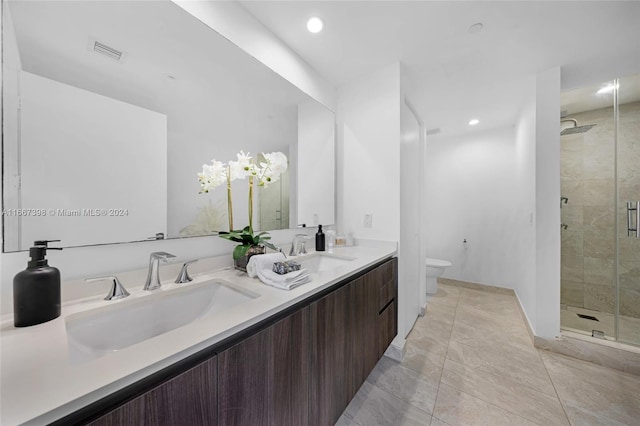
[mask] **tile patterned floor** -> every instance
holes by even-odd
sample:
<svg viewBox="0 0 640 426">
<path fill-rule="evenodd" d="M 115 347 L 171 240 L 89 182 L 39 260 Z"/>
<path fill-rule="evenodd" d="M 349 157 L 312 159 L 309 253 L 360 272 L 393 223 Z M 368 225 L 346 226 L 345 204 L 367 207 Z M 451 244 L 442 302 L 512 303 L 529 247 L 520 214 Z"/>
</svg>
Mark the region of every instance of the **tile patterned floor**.
<svg viewBox="0 0 640 426">
<path fill-rule="evenodd" d="M 530 341 L 514 296 L 441 284 L 438 294 L 429 299 L 426 317 L 418 319 L 408 339 L 406 356 L 402 364 L 385 357 L 377 365 L 339 420 L 336 426 L 370 426 L 545 425 L 640 425 L 640 377 L 575 359 L 534 348 Z"/>
</svg>

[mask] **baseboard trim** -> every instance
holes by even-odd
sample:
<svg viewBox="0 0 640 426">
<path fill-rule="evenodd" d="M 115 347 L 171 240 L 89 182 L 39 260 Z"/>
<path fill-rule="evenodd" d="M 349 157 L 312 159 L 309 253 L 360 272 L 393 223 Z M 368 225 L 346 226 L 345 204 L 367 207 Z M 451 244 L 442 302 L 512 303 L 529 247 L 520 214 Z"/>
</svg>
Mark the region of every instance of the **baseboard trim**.
<svg viewBox="0 0 640 426">
<path fill-rule="evenodd" d="M 514 289 L 508 288 L 500 287 L 477 283 L 446 278 L 438 277 L 438 283 L 477 290 L 485 291 L 490 292 L 502 294 L 507 294 L 511 295 L 514 294 Z"/>
<path fill-rule="evenodd" d="M 518 308 L 522 318 L 527 330 L 531 342 L 535 347 L 535 335 L 533 331 L 533 328 L 525 311 L 523 307 L 517 291 L 514 290 L 514 294 L 516 298 Z"/>
<path fill-rule="evenodd" d="M 426 301 L 424 305 L 420 307 L 419 315 L 420 317 L 424 317 L 426 313 L 427 308 L 427 304 Z"/>
<path fill-rule="evenodd" d="M 398 362 L 402 362 L 404 358 L 406 351 L 406 339 L 399 337 L 401 336 L 396 336 L 390 345 L 385 352 L 384 355 Z"/>
</svg>

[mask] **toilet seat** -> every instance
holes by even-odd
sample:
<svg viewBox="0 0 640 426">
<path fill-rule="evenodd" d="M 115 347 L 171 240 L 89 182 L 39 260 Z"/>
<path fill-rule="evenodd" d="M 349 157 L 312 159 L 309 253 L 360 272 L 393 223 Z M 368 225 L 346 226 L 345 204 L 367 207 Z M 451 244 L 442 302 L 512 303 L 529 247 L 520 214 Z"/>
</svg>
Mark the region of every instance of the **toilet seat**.
<svg viewBox="0 0 640 426">
<path fill-rule="evenodd" d="M 426 266 L 435 267 L 448 267 L 453 266 L 451 262 L 439 259 L 430 258 L 426 258 Z"/>
</svg>

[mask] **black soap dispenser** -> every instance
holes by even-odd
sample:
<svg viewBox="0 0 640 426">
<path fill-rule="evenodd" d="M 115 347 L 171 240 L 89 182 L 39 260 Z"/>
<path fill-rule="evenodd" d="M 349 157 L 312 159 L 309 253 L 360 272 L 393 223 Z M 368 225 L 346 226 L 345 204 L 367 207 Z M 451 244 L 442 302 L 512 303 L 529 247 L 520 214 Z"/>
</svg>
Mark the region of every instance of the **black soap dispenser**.
<svg viewBox="0 0 640 426">
<path fill-rule="evenodd" d="M 61 248 L 48 248 L 48 242 L 56 242 L 60 240 L 51 240 L 47 241 L 35 241 L 34 246 L 30 248 L 30 255 L 31 259 L 28 263 L 27 269 L 19 273 L 14 277 L 13 284 L 14 316 L 14 327 L 26 327 L 46 322 L 61 316 L 61 284 L 60 273 L 57 268 L 49 266 L 45 257 L 48 249 L 61 250 Z"/>
<path fill-rule="evenodd" d="M 325 251 L 325 235 L 322 230 L 322 225 L 318 225 L 318 232 L 316 233 L 315 240 L 315 247 L 316 251 Z"/>
</svg>

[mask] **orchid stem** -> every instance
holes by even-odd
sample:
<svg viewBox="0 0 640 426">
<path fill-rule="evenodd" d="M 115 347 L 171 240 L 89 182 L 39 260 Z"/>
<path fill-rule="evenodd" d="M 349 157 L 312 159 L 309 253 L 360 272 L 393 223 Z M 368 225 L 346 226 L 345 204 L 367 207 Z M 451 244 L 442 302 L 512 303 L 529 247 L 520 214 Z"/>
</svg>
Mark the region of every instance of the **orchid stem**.
<svg viewBox="0 0 640 426">
<path fill-rule="evenodd" d="M 248 207 L 249 215 L 249 229 L 252 234 L 253 232 L 253 225 L 252 227 L 253 221 L 252 222 L 253 216 L 253 181 L 253 176 L 249 176 L 249 203 Z"/>
<path fill-rule="evenodd" d="M 229 165 L 227 168 L 227 184 L 228 206 L 228 210 L 229 228 L 229 232 L 233 232 L 233 220 L 232 205 L 231 182 L 231 168 Z"/>
</svg>

